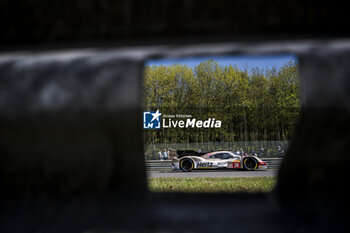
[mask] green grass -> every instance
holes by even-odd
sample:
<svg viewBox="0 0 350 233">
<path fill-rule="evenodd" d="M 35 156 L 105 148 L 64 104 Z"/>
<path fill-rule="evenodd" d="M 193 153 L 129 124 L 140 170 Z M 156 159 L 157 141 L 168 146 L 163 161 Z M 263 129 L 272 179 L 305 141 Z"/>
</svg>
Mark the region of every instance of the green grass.
<svg viewBox="0 0 350 233">
<path fill-rule="evenodd" d="M 258 177 L 236 178 L 212 178 L 206 177 L 208 178 L 153 178 L 149 179 L 149 187 L 151 191 L 158 192 L 267 192 L 271 191 L 275 184 L 276 179 L 273 177 Z"/>
</svg>

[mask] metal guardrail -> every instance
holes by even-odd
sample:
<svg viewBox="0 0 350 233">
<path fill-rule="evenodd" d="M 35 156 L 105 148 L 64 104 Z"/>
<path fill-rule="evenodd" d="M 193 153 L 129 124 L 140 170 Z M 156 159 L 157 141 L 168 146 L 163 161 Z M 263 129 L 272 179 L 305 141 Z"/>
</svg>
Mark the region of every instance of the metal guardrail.
<svg viewBox="0 0 350 233">
<path fill-rule="evenodd" d="M 172 169 L 171 160 L 162 160 L 164 161 L 158 160 L 146 160 L 146 170 L 149 171 L 168 171 Z"/>
<path fill-rule="evenodd" d="M 170 171 L 172 168 L 171 164 L 171 160 L 162 160 L 164 161 L 158 160 L 146 160 L 146 167 L 147 171 Z M 262 158 L 262 160 L 266 162 L 268 167 L 268 169 L 278 169 L 283 159 L 281 158 Z"/>
<path fill-rule="evenodd" d="M 283 159 L 281 158 L 261 158 L 263 161 L 267 163 L 268 170 L 269 169 L 278 169 Z"/>
</svg>

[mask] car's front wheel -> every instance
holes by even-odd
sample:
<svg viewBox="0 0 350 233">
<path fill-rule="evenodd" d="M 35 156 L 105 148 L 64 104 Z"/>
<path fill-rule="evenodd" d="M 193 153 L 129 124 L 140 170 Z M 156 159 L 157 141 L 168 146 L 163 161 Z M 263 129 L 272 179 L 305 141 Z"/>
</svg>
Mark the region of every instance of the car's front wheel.
<svg viewBox="0 0 350 233">
<path fill-rule="evenodd" d="M 258 167 L 258 165 L 259 165 L 257 160 L 255 158 L 249 157 L 247 159 L 246 157 L 243 161 L 243 166 L 245 170 L 251 171 L 255 171 Z"/>
<path fill-rule="evenodd" d="M 180 169 L 185 172 L 190 172 L 194 167 L 194 162 L 190 159 L 184 159 L 180 161 Z"/>
</svg>

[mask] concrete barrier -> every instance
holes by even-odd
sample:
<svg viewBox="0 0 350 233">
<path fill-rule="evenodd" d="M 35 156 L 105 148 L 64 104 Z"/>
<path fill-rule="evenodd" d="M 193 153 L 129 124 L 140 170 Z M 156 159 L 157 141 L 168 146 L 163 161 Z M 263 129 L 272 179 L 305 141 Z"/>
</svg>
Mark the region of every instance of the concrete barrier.
<svg viewBox="0 0 350 233">
<path fill-rule="evenodd" d="M 136 189 L 146 192 L 147 189 L 143 156 L 135 156 L 129 160 L 126 154 L 142 154 L 142 129 L 134 125 L 141 125 L 139 102 L 141 98 L 140 83 L 143 63 L 132 59 L 124 60 L 119 53 L 107 52 L 71 52 L 52 55 L 47 52 L 14 56 L 0 55 L 0 129 L 0 182 L 3 190 L 2 194 L 12 198 L 19 197 L 24 193 L 32 195 L 68 196 L 89 193 L 110 193 L 131 192 Z"/>
</svg>

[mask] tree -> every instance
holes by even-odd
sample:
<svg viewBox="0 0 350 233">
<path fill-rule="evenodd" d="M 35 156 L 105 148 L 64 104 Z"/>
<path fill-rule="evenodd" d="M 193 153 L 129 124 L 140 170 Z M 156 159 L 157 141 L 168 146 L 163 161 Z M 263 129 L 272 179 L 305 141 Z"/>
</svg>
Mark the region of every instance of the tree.
<svg viewBox="0 0 350 233">
<path fill-rule="evenodd" d="M 154 110 L 158 109 L 163 112 L 190 114 L 196 118 L 204 120 L 209 117 L 223 120 L 222 128 L 216 129 L 182 129 L 176 128 L 157 130 L 145 130 L 145 143 L 160 143 L 199 142 L 265 140 L 287 140 L 291 138 L 300 108 L 298 71 L 295 61 L 290 61 L 278 70 L 274 67 L 264 70 L 256 68 L 241 70 L 236 66 L 220 66 L 214 59 L 209 59 L 202 62 L 193 69 L 187 66 L 178 64 L 170 66 L 145 66 L 144 81 L 144 93 L 143 106 L 145 110 Z"/>
</svg>

